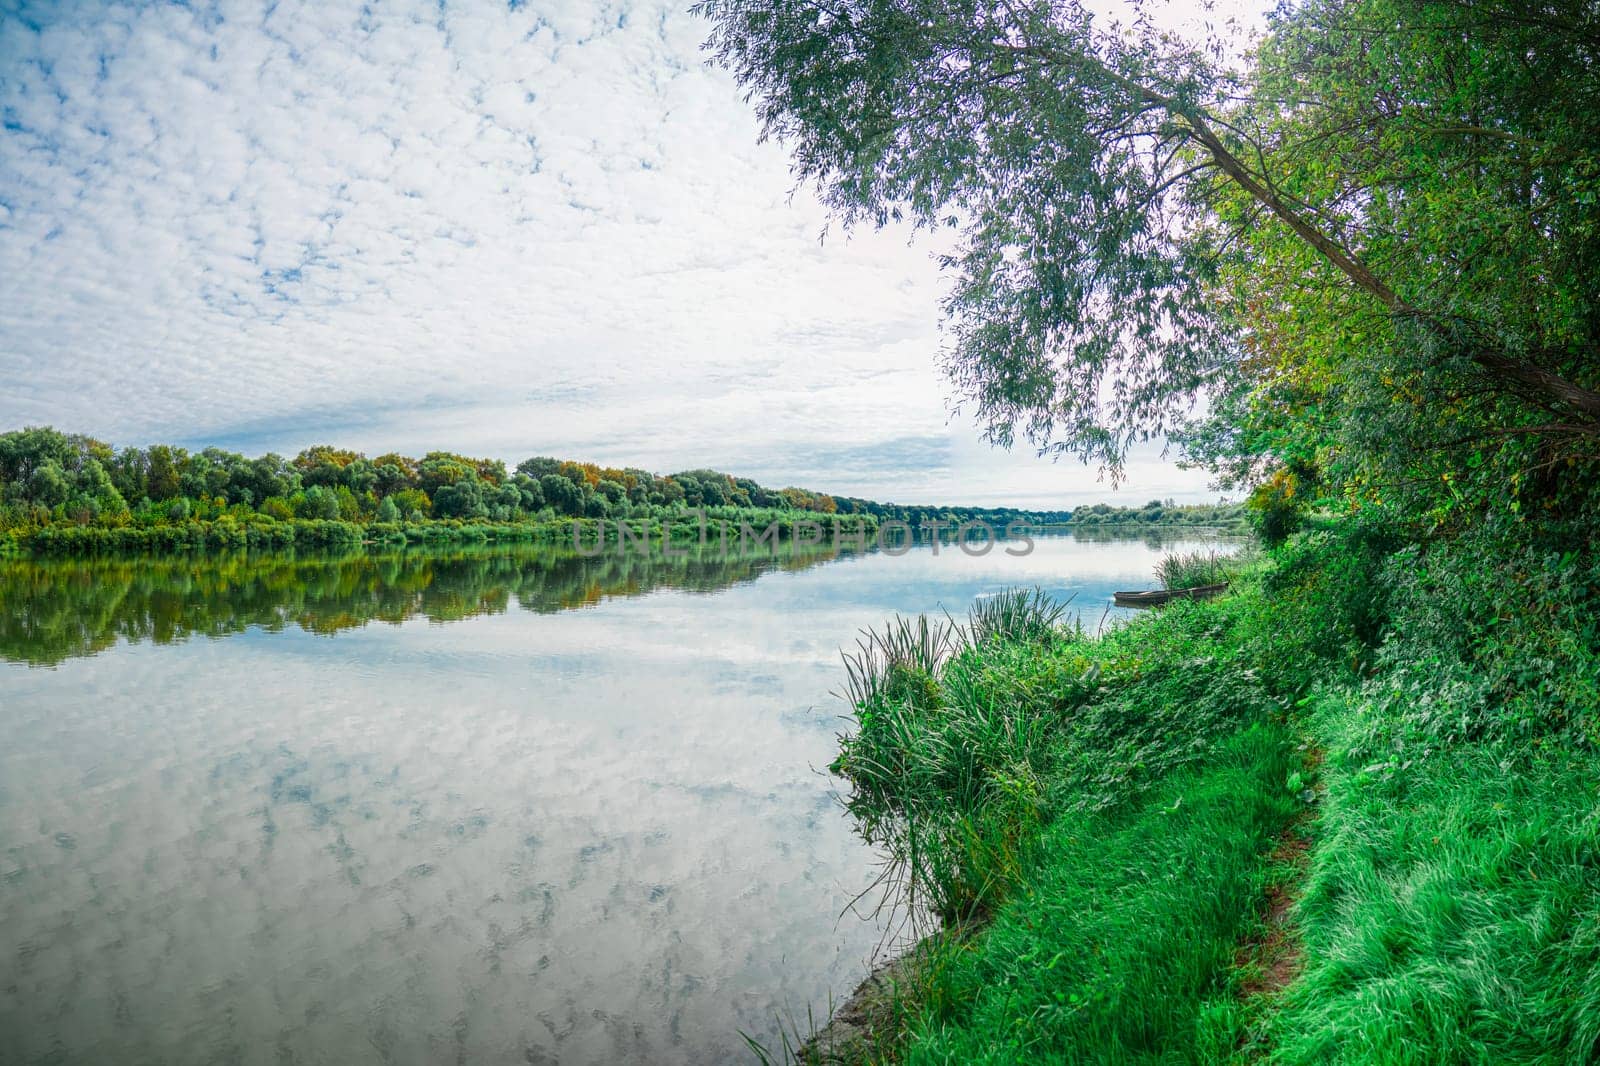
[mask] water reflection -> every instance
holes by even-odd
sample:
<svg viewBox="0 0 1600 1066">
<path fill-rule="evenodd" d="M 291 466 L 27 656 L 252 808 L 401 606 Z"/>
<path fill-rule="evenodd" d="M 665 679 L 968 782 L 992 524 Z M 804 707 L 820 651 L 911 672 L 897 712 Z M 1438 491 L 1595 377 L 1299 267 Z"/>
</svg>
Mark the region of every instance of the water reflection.
<svg viewBox="0 0 1600 1066">
<path fill-rule="evenodd" d="M 331 634 L 373 622 L 399 623 L 417 617 L 440 623 L 505 611 L 512 601 L 527 611 L 551 612 L 592 606 L 611 596 L 632 596 L 662 588 L 709 592 L 752 580 L 771 569 L 804 569 L 838 557 L 835 549 L 785 545 L 775 551 L 719 552 L 714 545 L 684 550 L 688 555 L 616 553 L 587 558 L 562 548 L 526 546 L 368 555 L 365 551 L 344 555 L 245 554 L 186 558 L 69 560 L 36 562 L 0 561 L 0 658 L 43 666 L 98 653 L 120 640 L 166 644 L 196 636 L 224 637 L 253 627 L 275 632 L 291 625 L 314 633 Z"/>
<path fill-rule="evenodd" d="M 881 930 L 840 912 L 875 870 L 817 772 L 834 754 L 839 647 L 895 611 L 963 611 L 974 598 L 1014 584 L 1039 584 L 1098 618 L 1113 589 L 1146 582 L 1156 553 L 1142 542 L 1045 540 L 1026 558 L 919 547 L 904 555 L 586 559 L 531 549 L 328 559 L 250 558 L 0 566 L 0 885 L 0 1059 L 28 1063 L 720 1062 L 747 1058 L 739 1031 L 770 1039 L 776 1012 L 823 1012 L 863 975 Z"/>
<path fill-rule="evenodd" d="M 561 547 L 512 546 L 370 554 L 250 554 L 152 559 L 0 561 L 0 659 L 52 666 L 72 657 L 94 655 L 122 641 L 166 644 L 199 636 L 219 638 L 254 628 L 275 632 L 289 626 L 329 635 L 374 622 L 398 623 L 418 617 L 439 623 L 506 611 L 512 601 L 526 611 L 552 612 L 592 606 L 609 597 L 640 595 L 660 588 L 710 592 L 751 581 L 771 570 L 802 570 L 837 559 L 841 552 L 829 547 L 782 545 L 775 551 L 721 552 L 713 545 L 692 548 L 686 556 L 607 552 L 591 559 Z M 1142 545 L 1151 552 L 1193 541 L 1196 534 L 1153 529 L 1121 533 L 1095 529 L 1070 537 L 1048 534 L 1035 539 L 1053 559 L 1055 544 Z M 1133 572 L 1128 579 L 1148 583 L 1148 569 Z M 1027 564 L 1012 565 L 1020 581 Z"/>
</svg>

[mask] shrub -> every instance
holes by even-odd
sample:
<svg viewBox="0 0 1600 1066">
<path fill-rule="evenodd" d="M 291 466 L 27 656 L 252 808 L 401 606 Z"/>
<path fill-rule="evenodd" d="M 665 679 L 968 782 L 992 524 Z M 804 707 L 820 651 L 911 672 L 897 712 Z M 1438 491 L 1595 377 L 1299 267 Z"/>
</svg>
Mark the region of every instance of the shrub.
<svg viewBox="0 0 1600 1066">
<path fill-rule="evenodd" d="M 1331 529 L 1309 530 L 1296 535 L 1274 554 L 1274 564 L 1263 576 L 1263 613 L 1258 616 L 1252 650 L 1275 692 L 1297 695 L 1333 666 L 1354 677 L 1368 670 L 1390 620 L 1388 557 L 1405 541 L 1402 531 L 1383 513 L 1371 512 Z"/>
<path fill-rule="evenodd" d="M 1453 540 L 1410 547 L 1396 554 L 1385 569 L 1395 626 L 1406 641 L 1385 651 L 1385 662 L 1397 670 L 1417 669 L 1444 678 L 1468 672 L 1485 690 L 1474 735 L 1531 739 L 1559 736 L 1591 746 L 1600 746 L 1600 564 L 1587 551 L 1505 541 L 1481 530 Z"/>
<path fill-rule="evenodd" d="M 1277 547 L 1302 526 L 1308 504 L 1303 488 L 1301 476 L 1288 468 L 1276 472 L 1252 492 L 1247 502 L 1247 512 L 1251 525 L 1263 542 L 1270 547 Z"/>
<path fill-rule="evenodd" d="M 263 500 L 260 506 L 260 511 L 268 517 L 280 521 L 287 522 L 292 520 L 294 516 L 293 509 L 287 500 L 279 496 L 273 496 Z"/>
</svg>

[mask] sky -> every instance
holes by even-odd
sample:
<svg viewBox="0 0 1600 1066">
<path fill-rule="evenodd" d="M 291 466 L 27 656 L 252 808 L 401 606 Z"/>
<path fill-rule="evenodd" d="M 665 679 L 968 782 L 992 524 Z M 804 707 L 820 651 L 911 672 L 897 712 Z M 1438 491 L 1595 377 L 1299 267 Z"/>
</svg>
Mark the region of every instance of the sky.
<svg viewBox="0 0 1600 1066">
<path fill-rule="evenodd" d="M 521 3 L 57 3 L 0 3 L 0 430 L 41 423 L 126 445 L 158 442 L 290 454 L 314 443 L 415 454 L 438 449 L 511 460 L 546 454 L 664 472 L 710 466 L 764 482 L 902 502 L 1066 506 L 1098 500 L 1217 499 L 1202 472 L 1180 470 L 1154 446 L 1136 454 L 1119 489 L 1078 463 L 988 447 L 971 421 L 951 412 L 952 391 L 937 369 L 941 282 L 929 242 L 900 229 L 823 236 L 828 221 L 808 189 L 796 187 L 783 146 L 760 143 L 754 114 L 730 76 L 703 63 L 705 29 L 678 0 L 527 0 Z"/>
</svg>

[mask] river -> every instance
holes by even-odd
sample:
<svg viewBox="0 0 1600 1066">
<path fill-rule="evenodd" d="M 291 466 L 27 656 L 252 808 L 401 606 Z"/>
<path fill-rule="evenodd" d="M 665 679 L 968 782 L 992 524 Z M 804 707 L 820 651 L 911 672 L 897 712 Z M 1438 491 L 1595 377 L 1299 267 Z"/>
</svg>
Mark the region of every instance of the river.
<svg viewBox="0 0 1600 1066">
<path fill-rule="evenodd" d="M 8 1063 L 704 1063 L 750 1059 L 741 1032 L 772 1045 L 780 1020 L 818 1019 L 864 975 L 884 930 L 845 909 L 874 874 L 873 856 L 855 837 L 824 774 L 841 722 L 839 647 L 897 612 L 964 612 L 973 599 L 1019 583 L 1070 597 L 1091 629 L 1106 619 L 1113 588 L 1146 587 L 1161 551 L 1196 547 L 1187 540 L 1037 538 L 1026 556 L 921 544 L 902 554 L 783 550 L 778 557 L 582 558 L 530 546 L 334 558 L 249 557 L 0 564 L 0 1061 Z"/>
</svg>

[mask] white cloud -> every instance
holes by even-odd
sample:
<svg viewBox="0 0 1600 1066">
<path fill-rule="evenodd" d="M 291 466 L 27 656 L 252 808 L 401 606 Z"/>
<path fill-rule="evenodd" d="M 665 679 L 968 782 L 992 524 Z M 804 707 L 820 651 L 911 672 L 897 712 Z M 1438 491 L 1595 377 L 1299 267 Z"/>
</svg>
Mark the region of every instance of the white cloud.
<svg viewBox="0 0 1600 1066">
<path fill-rule="evenodd" d="M 730 78 L 701 64 L 702 26 L 673 4 L 544 0 L 523 5 L 375 6 L 283 0 L 266 9 L 228 1 L 206 11 L 175 5 L 74 4 L 0 20 L 0 375 L 0 426 L 46 422 L 128 443 L 173 439 L 285 451 L 323 440 L 376 450 L 448 448 L 517 458 L 539 452 L 673 469 L 700 464 L 842 492 L 971 502 L 1074 500 L 1108 494 L 1089 470 L 981 448 L 970 425 L 949 422 L 936 365 L 939 282 L 926 245 L 895 231 L 818 242 L 825 219 L 811 198 L 794 192 L 781 146 L 757 144 L 755 121 Z M 1203 478 L 1141 461 L 1128 491 L 1205 495 Z"/>
</svg>

